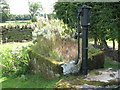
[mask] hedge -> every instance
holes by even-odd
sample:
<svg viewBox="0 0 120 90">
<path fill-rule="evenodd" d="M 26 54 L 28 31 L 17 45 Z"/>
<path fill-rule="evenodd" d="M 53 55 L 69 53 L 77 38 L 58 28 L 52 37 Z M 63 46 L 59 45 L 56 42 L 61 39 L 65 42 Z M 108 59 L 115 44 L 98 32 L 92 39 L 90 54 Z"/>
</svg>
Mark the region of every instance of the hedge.
<svg viewBox="0 0 120 90">
<path fill-rule="evenodd" d="M 13 25 L 11 26 L 4 26 L 0 27 L 0 36 L 1 42 L 4 42 L 2 43 L 7 42 L 21 42 L 23 40 L 27 40 L 28 41 L 32 40 L 32 34 L 33 28 L 30 27 L 32 26 L 24 25 L 21 26 L 19 25 L 14 26 Z"/>
</svg>

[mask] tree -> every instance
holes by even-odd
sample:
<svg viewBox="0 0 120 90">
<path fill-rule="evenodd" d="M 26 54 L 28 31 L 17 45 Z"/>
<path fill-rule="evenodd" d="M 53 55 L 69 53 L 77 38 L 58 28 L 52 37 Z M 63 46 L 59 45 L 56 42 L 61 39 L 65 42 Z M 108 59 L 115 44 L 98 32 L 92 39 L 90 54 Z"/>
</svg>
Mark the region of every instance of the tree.
<svg viewBox="0 0 120 90">
<path fill-rule="evenodd" d="M 1 18 L 0 18 L 0 22 L 6 22 L 4 21 L 8 20 L 10 12 L 10 10 L 9 6 L 6 1 L 7 0 L 1 0 L 0 3 L 1 4 L 0 7 L 0 17 L 3 17 Z"/>
<path fill-rule="evenodd" d="M 36 15 L 40 13 L 40 11 L 44 10 L 43 9 L 41 4 L 36 2 L 37 3 L 29 2 L 29 11 L 31 15 L 33 22 L 36 17 Z"/>
<path fill-rule="evenodd" d="M 62 19 L 64 23 L 69 24 L 67 25 L 71 28 L 76 28 L 77 26 L 77 14 L 78 8 L 81 4 L 82 3 L 78 3 L 64 2 L 56 2 L 54 6 L 54 12 L 56 12 L 56 16 L 60 19 Z"/>
<path fill-rule="evenodd" d="M 98 44 L 99 43 L 102 48 L 107 49 L 108 49 L 108 46 L 106 40 L 112 40 L 113 42 L 113 51 L 115 48 L 115 40 L 117 40 L 118 44 L 118 60 L 120 63 L 120 24 L 119 26 L 120 20 L 120 2 L 109 2 L 105 3 L 105 2 L 100 3 L 102 2 L 92 3 L 76 3 L 68 2 L 70 3 L 66 2 L 68 3 L 62 2 L 57 2 L 54 7 L 55 11 L 57 15 L 56 15 L 59 19 L 63 19 L 64 23 L 67 23 L 68 25 L 69 26 L 76 29 L 77 17 L 77 12 L 78 8 L 82 6 L 84 4 L 88 5 L 92 7 L 91 12 L 91 20 L 90 20 L 91 22 L 90 29 L 88 30 L 92 31 L 88 34 L 93 38 L 94 38 L 95 44 Z M 73 9 L 69 8 L 72 6 Z M 66 10 L 67 12 L 67 13 L 65 12 Z"/>
<path fill-rule="evenodd" d="M 106 3 L 104 2 L 100 3 L 102 2 L 96 3 L 83 3 L 79 2 L 81 3 L 65 2 L 57 2 L 54 7 L 55 11 L 57 15 L 56 15 L 59 19 L 63 19 L 64 23 L 66 23 L 72 28 L 76 28 L 77 26 L 77 13 L 78 13 L 77 11 L 79 7 L 80 7 L 84 4 L 85 4 L 92 7 L 91 12 L 91 21 L 90 19 L 91 23 L 90 28 L 91 33 L 90 33 L 93 38 L 94 38 L 96 45 L 99 40 L 100 45 L 105 49 L 109 48 L 108 47 L 106 40 L 108 40 L 108 39 L 113 41 L 113 50 L 115 46 L 114 40 L 117 39 L 118 41 L 117 35 L 118 37 L 118 33 L 116 33 L 119 28 L 119 26 L 117 24 L 119 20 L 120 15 L 119 12 L 120 14 L 119 8 L 120 10 L 120 4 L 118 3 L 110 3 L 112 2 Z"/>
</svg>

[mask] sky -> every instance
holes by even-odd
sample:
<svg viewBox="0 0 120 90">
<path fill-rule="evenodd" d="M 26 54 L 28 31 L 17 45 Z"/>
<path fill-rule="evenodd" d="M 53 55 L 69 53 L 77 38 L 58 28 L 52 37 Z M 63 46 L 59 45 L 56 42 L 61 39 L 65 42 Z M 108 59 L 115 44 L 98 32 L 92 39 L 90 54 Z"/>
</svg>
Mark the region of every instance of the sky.
<svg viewBox="0 0 120 90">
<path fill-rule="evenodd" d="M 13 14 L 29 14 L 29 11 L 28 2 L 32 2 L 30 1 L 35 2 L 41 2 L 42 6 L 44 10 L 44 12 L 49 13 L 51 13 L 53 10 L 53 5 L 55 2 L 56 1 L 65 1 L 63 0 L 6 0 L 8 3 L 10 7 L 10 13 Z M 109 1 L 109 0 L 103 0 L 105 1 Z M 119 1 L 120 0 L 116 0 L 114 1 Z M 69 0 L 67 1 L 71 1 L 73 0 Z M 72 1 L 76 1 L 78 0 L 74 0 Z M 92 0 L 90 1 L 94 1 L 96 0 Z M 111 0 L 110 1 L 113 1 L 115 0 Z M 84 0 L 86 1 L 88 0 Z"/>
<path fill-rule="evenodd" d="M 53 10 L 53 6 L 55 2 L 56 1 L 58 0 L 7 0 L 8 3 L 10 7 L 10 13 L 13 14 L 29 14 L 29 9 L 28 2 L 41 2 L 43 9 L 45 13 L 51 13 Z"/>
</svg>

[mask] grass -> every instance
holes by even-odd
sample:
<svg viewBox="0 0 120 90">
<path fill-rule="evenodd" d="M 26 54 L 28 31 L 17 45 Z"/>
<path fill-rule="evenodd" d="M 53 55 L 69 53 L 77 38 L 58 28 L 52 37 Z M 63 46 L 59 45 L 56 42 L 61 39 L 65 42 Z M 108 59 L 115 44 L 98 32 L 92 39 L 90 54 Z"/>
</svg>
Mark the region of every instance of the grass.
<svg viewBox="0 0 120 90">
<path fill-rule="evenodd" d="M 9 22 L 7 23 L 0 23 L 0 26 L 9 25 L 26 25 L 31 23 L 29 22 Z"/>
<path fill-rule="evenodd" d="M 106 57 L 105 60 L 104 68 L 112 68 L 119 69 L 120 65 L 118 62 L 112 60 L 108 57 Z"/>
<path fill-rule="evenodd" d="M 21 42 L 8 42 L 10 43 L 6 43 L 0 44 L 0 49 L 13 48 L 15 46 L 26 46 L 32 43 L 33 42 L 23 42 L 25 43 Z M 1 49 L 1 51 L 2 51 L 2 50 Z"/>
<path fill-rule="evenodd" d="M 49 80 L 39 75 L 27 75 L 23 77 L 18 77 L 16 78 L 12 77 L 8 77 L 7 80 L 2 83 L 2 87 L 5 88 L 52 88 L 55 83 L 58 82 L 59 78 L 54 78 L 56 79 Z"/>
<path fill-rule="evenodd" d="M 29 46 L 27 45 L 31 44 L 31 42 L 19 43 L 21 42 L 13 42 L 9 43 L 6 43 L 0 44 L 0 51 L 1 53 L 4 49 L 4 51 L 8 49 L 9 47 L 9 49 L 13 48 L 17 46 L 19 47 L 20 46 Z"/>
</svg>

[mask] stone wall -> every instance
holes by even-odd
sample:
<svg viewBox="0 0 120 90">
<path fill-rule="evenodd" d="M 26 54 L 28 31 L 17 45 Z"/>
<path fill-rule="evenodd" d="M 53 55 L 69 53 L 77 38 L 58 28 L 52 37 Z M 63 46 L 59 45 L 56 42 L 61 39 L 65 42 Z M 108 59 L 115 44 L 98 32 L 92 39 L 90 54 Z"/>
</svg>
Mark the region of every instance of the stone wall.
<svg viewBox="0 0 120 90">
<path fill-rule="evenodd" d="M 3 42 L 14 42 L 12 41 L 17 42 L 19 42 L 23 40 L 27 40 L 28 41 L 32 40 L 32 33 L 33 29 L 32 28 L 27 26 L 28 25 L 24 26 L 20 26 L 19 25 L 15 26 L 1 26 L 0 29 L 0 40 Z"/>
</svg>

